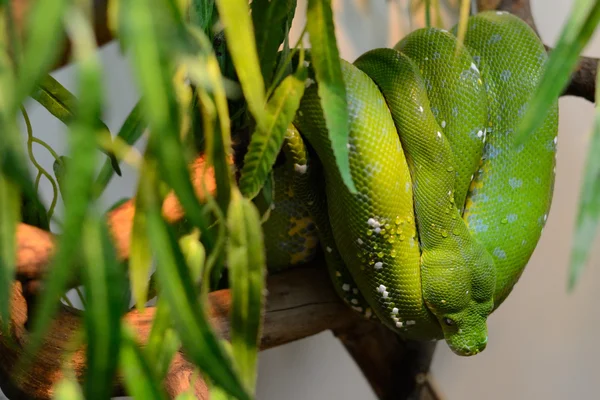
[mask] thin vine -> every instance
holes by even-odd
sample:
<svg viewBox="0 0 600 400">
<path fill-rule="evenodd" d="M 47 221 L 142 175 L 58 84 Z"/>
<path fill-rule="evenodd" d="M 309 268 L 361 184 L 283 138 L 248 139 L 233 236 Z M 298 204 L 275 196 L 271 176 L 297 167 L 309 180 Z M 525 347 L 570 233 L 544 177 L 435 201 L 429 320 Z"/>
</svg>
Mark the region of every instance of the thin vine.
<svg viewBox="0 0 600 400">
<path fill-rule="evenodd" d="M 41 140 L 33 137 L 32 126 L 27 112 L 23 106 L 20 106 L 21 110 L 26 126 L 28 139 L 27 144 L 28 154 L 31 161 L 38 170 L 35 183 L 36 190 L 38 189 L 40 180 L 42 175 L 45 176 L 52 185 L 53 193 L 51 204 L 48 210 L 48 218 L 51 219 L 57 202 L 58 190 L 56 182 L 52 176 L 38 163 L 33 152 L 33 143 L 35 138 L 36 142 L 42 144 L 45 148 L 49 149 L 49 145 Z M 50 152 L 54 156 L 57 154 L 53 151 Z"/>
</svg>

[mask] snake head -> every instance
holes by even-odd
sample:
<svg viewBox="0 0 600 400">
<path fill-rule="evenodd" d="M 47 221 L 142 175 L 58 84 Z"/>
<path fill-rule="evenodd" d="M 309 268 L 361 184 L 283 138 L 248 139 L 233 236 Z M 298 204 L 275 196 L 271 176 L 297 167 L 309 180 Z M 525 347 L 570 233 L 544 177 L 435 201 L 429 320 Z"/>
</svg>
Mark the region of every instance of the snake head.
<svg viewBox="0 0 600 400">
<path fill-rule="evenodd" d="M 451 350 L 456 354 L 462 356 L 471 356 L 482 352 L 485 348 L 488 340 L 486 319 L 492 308 L 492 303 L 485 304 L 479 304 L 472 302 L 470 306 L 458 312 L 446 314 L 438 318 L 446 341 Z"/>
<path fill-rule="evenodd" d="M 422 270 L 423 295 L 424 300 L 429 309 L 436 317 L 442 329 L 446 342 L 454 353 L 464 356 L 469 356 L 477 354 L 484 350 L 487 344 L 487 328 L 486 321 L 493 308 L 493 297 L 496 279 L 493 261 L 489 255 L 476 244 L 462 250 L 464 252 L 441 252 L 431 251 L 424 254 Z"/>
</svg>

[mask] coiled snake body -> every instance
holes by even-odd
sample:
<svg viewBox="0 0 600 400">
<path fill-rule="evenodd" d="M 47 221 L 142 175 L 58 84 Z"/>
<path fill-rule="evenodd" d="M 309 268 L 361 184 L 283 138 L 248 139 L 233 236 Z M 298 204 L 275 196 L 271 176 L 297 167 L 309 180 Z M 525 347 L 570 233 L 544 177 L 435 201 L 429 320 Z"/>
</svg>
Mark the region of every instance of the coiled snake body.
<svg viewBox="0 0 600 400">
<path fill-rule="evenodd" d="M 352 64 L 342 61 L 350 118 L 350 139 L 348 143 L 351 175 L 358 191 L 354 195 L 346 189 L 337 170 L 315 84 L 307 88 L 293 125 L 288 130 L 284 147 L 285 163 L 275 170 L 275 196 L 270 218 L 264 225 L 267 245 L 267 260 L 272 268 L 303 262 L 312 257 L 319 238 L 336 290 L 348 304 L 368 318 L 376 318 L 406 338 L 425 340 L 445 339 L 452 350 L 459 355 L 473 355 L 483 350 L 487 342 L 486 317 L 503 302 L 519 278 L 540 237 L 552 199 L 559 108 L 555 102 L 542 125 L 522 146 L 514 147 L 514 133 L 539 80 L 547 55 L 538 37 L 523 21 L 507 13 L 485 12 L 469 18 L 465 44 L 460 44 L 452 33 L 434 28 L 421 29 L 410 34 L 393 48 L 368 51 Z M 304 138 L 315 152 L 306 149 Z"/>
</svg>

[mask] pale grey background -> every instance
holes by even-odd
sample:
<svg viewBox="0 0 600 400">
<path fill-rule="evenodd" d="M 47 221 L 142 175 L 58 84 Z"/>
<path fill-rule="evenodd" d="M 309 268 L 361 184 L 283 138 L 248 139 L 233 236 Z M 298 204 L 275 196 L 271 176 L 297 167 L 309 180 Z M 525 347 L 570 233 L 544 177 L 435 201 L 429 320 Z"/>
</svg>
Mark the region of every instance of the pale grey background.
<svg viewBox="0 0 600 400">
<path fill-rule="evenodd" d="M 578 194 L 594 109 L 592 104 L 580 99 L 564 98 L 560 100 L 560 126 L 557 175 L 553 204 L 546 229 L 526 271 L 510 297 L 489 319 L 489 344 L 484 353 L 471 358 L 460 358 L 452 354 L 444 343 L 439 344 L 433 364 L 433 372 L 442 391 L 449 400 L 491 399 L 535 399 L 556 400 L 568 398 L 594 398 L 600 371 L 597 366 L 600 350 L 596 336 L 600 328 L 600 315 L 596 300 L 600 285 L 600 256 L 595 250 L 581 282 L 573 294 L 566 294 L 567 267 Z M 264 400 L 328 399 L 337 398 L 368 400 L 375 398 L 358 369 L 330 333 L 325 333 L 261 353 L 257 399 Z M 342 57 L 351 61 L 367 50 L 378 47 L 390 46 L 409 31 L 406 18 L 402 16 L 406 1 L 363 0 L 334 0 L 338 38 Z M 136 92 L 126 63 L 119 55 L 116 45 L 108 45 L 101 52 L 105 76 L 106 111 L 105 120 L 112 131 L 116 131 L 136 101 Z M 532 0 L 534 15 L 541 34 L 547 44 L 553 44 L 573 1 L 559 0 Z M 35 134 L 44 138 L 60 153 L 65 153 L 64 127 L 37 104 L 31 103 L 28 107 Z M 135 175 L 125 165 L 123 178 L 113 180 L 103 201 L 106 206 L 123 196 L 131 196 L 135 187 Z M 71 90 L 75 85 L 75 70 L 69 66 L 54 75 Z M 598 35 L 586 50 L 586 54 L 600 56 L 600 39 Z M 51 170 L 52 159 L 40 149 L 35 152 L 46 167 Z M 304 23 L 299 19 L 293 31 L 296 36 Z M 44 198 L 49 201 L 50 186 L 44 184 Z M 300 10 L 305 9 L 304 1 L 299 1 Z M 415 23 L 422 23 L 422 18 L 416 18 Z"/>
</svg>

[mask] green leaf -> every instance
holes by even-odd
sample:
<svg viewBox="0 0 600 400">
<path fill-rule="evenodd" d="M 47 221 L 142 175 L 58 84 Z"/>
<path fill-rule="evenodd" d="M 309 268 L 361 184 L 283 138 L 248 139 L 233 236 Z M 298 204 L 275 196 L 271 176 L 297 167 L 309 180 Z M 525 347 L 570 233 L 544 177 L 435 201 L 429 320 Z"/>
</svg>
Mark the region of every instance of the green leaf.
<svg viewBox="0 0 600 400">
<path fill-rule="evenodd" d="M 192 284 L 188 269 L 171 228 L 162 219 L 160 213 L 156 208 L 148 213 L 148 223 L 152 246 L 155 250 L 158 264 L 157 271 L 161 286 L 161 293 L 168 302 L 171 313 L 171 317 L 174 322 L 186 353 L 191 361 L 198 366 L 216 383 L 240 399 L 251 399 L 235 372 L 230 359 L 223 350 L 207 320 L 202 306 L 197 303 L 197 294 Z"/>
<path fill-rule="evenodd" d="M 150 365 L 149 361 L 136 342 L 135 335 L 127 325 L 123 322 L 122 327 L 122 345 L 120 355 L 120 370 L 123 375 L 126 388 L 129 395 L 136 399 L 158 399 L 165 400 L 168 398 L 165 392 L 161 381 L 154 372 Z"/>
<path fill-rule="evenodd" d="M 135 144 L 142 135 L 147 125 L 142 112 L 141 102 L 139 100 L 122 125 L 117 135 L 117 137 L 123 140 L 126 144 L 131 145 Z M 110 160 L 106 160 L 96 180 L 96 189 L 97 195 L 100 195 L 104 190 L 110 181 L 115 171 Z"/>
<path fill-rule="evenodd" d="M 34 91 L 31 93 L 31 97 L 50 112 L 55 117 L 68 126 L 73 120 L 77 111 L 78 101 L 76 97 L 61 84 L 49 74 L 46 74 L 36 86 Z M 103 149 L 101 149 L 109 158 L 111 166 L 118 175 L 122 174 L 117 160 L 114 154 Z M 98 125 L 102 127 L 101 132 L 102 135 L 111 135 L 108 128 L 100 119 Z"/>
<path fill-rule="evenodd" d="M 592 35 L 600 19 L 600 1 L 594 0 L 579 0 L 574 3 L 569 18 L 564 26 L 556 47 L 551 51 L 540 82 L 517 130 L 514 146 L 517 147 L 526 141 L 540 126 L 547 116 L 550 106 L 555 103 L 569 81 L 571 75 L 579 60 L 579 56 Z"/>
<path fill-rule="evenodd" d="M 573 290 L 578 281 L 586 263 L 594 240 L 597 234 L 598 226 L 600 219 L 600 172 L 600 159 L 598 155 L 600 151 L 600 105 L 597 103 L 593 130 L 588 150 L 583 181 L 580 193 L 578 212 L 575 225 L 574 235 L 572 241 L 568 287 L 569 291 Z M 600 99 L 600 82 L 597 82 L 595 95 Z M 599 78 L 600 69 L 597 74 Z"/>
<path fill-rule="evenodd" d="M 191 24 L 197 26 L 210 38 L 212 37 L 212 30 L 217 14 L 214 0 L 191 0 L 189 7 L 189 19 Z"/>
<path fill-rule="evenodd" d="M 179 244 L 189 269 L 192 282 L 198 283 L 202 276 L 206 259 L 206 253 L 199 239 L 199 232 L 196 230 L 189 234 L 182 236 L 179 240 Z"/>
<path fill-rule="evenodd" d="M 84 315 L 87 338 L 86 355 L 86 372 L 84 389 L 86 399 L 104 399 L 109 398 L 112 392 L 113 381 L 117 366 L 120 343 L 120 320 L 123 313 L 127 308 L 126 287 L 126 280 L 123 270 L 117 260 L 116 256 L 107 227 L 103 225 L 98 217 L 91 217 L 86 220 L 83 233 L 83 249 L 85 264 L 83 276 L 86 298 L 86 302 Z"/>
<path fill-rule="evenodd" d="M 267 87 L 270 86 L 279 47 L 287 35 L 296 6 L 296 0 L 282 0 L 278 1 L 262 0 L 256 0 L 251 3 L 253 25 L 255 30 L 256 42 L 262 75 Z"/>
<path fill-rule="evenodd" d="M 67 168 L 67 166 L 70 162 L 69 158 L 65 156 L 61 156 L 53 162 L 53 170 L 59 189 L 60 193 L 63 198 L 64 203 L 65 189 L 65 179 Z"/>
<path fill-rule="evenodd" d="M 12 286 L 15 278 L 16 262 L 16 233 L 20 212 L 20 193 L 18 187 L 5 178 L 1 173 L 0 175 L 0 320 L 2 332 L 8 332 L 10 317 L 10 305 L 12 294 Z"/>
<path fill-rule="evenodd" d="M 208 230 L 208 225 L 190 178 L 187 162 L 182 156 L 184 152 L 179 137 L 179 126 L 178 109 L 173 88 L 173 61 L 169 51 L 173 47 L 172 36 L 165 34 L 163 26 L 159 22 L 164 22 L 165 6 L 157 0 L 147 2 L 128 2 L 120 12 L 128 23 L 120 30 L 126 38 L 130 47 L 135 74 L 143 94 L 142 99 L 142 106 L 151 129 L 149 147 L 158 155 L 160 172 L 165 180 L 173 189 L 185 212 L 186 217 L 201 230 L 203 240 L 209 252 L 212 248 L 214 241 Z"/>
<path fill-rule="evenodd" d="M 216 2 L 221 20 L 224 26 L 226 42 L 236 70 L 249 109 L 259 126 L 264 125 L 265 88 L 257 53 L 253 27 L 247 0 L 217 0 Z"/>
<path fill-rule="evenodd" d="M 50 325 L 59 304 L 59 300 L 65 291 L 67 283 L 77 271 L 73 264 L 79 252 L 84 224 L 92 199 L 96 157 L 96 137 L 101 106 L 101 75 L 97 58 L 95 37 L 90 25 L 79 10 L 72 9 L 66 18 L 68 33 L 72 40 L 74 54 L 79 66 L 79 86 L 86 89 L 82 90 L 80 111 L 71 125 L 69 137 L 70 153 L 70 164 L 65 175 L 64 199 L 66 204 L 62 235 L 60 236 L 56 253 L 49 268 L 53 272 L 47 275 L 43 290 L 38 299 L 36 312 L 32 324 L 28 355 L 26 361 L 30 361 L 41 344 L 44 333 Z"/>
<path fill-rule="evenodd" d="M 248 198 L 243 198 L 238 191 L 234 191 L 228 217 L 229 239 L 227 249 L 232 304 L 231 309 L 231 339 L 233 356 L 243 379 L 247 387 L 254 391 L 255 387 L 258 344 L 260 339 L 262 323 L 262 313 L 264 305 L 264 295 L 266 264 L 264 242 L 259 214 L 253 203 Z"/>
<path fill-rule="evenodd" d="M 171 327 L 171 313 L 168 305 L 165 299 L 159 299 L 156 306 L 152 327 L 146 346 L 146 352 L 154 367 L 155 373 L 160 379 L 164 379 L 173 358 L 175 354 L 181 345 L 179 338 L 176 333 Z"/>
<path fill-rule="evenodd" d="M 232 366 L 232 362 L 220 344 L 208 322 L 202 305 L 198 303 L 198 294 L 193 283 L 191 275 L 172 228 L 162 219 L 161 210 L 161 202 L 157 194 L 157 181 L 150 176 L 146 176 L 141 182 L 143 189 L 139 195 L 143 198 L 145 208 L 147 212 L 148 231 L 150 238 L 151 247 L 154 251 L 157 262 L 157 273 L 160 284 L 161 298 L 166 300 L 171 311 L 171 318 L 182 342 L 185 351 L 191 361 L 202 369 L 210 379 L 238 398 L 244 400 L 250 398 Z"/>
<path fill-rule="evenodd" d="M 37 1 L 33 3 L 27 13 L 25 32 L 21 35 L 26 38 L 26 44 L 23 50 L 23 55 L 20 68 L 14 107 L 16 108 L 33 90 L 36 85 L 55 63 L 60 53 L 64 48 L 65 43 L 62 23 L 69 3 L 67 0 L 55 0 L 51 1 Z"/>
<path fill-rule="evenodd" d="M 140 194 L 141 186 L 146 178 L 142 175 L 150 174 L 156 176 L 156 166 L 154 163 L 146 162 L 143 169 L 140 172 L 140 179 L 138 185 L 137 195 L 134 200 L 135 204 L 135 212 L 132 225 L 129 261 L 129 273 L 132 295 L 138 310 L 143 312 L 147 298 L 149 282 L 149 277 L 152 264 L 152 259 L 151 252 L 147 250 L 151 247 L 147 233 L 147 222 L 146 211 Z"/>
<path fill-rule="evenodd" d="M 339 172 L 344 183 L 351 193 L 355 193 L 356 189 L 350 173 L 349 160 L 349 152 L 347 146 L 349 135 L 348 115 L 345 84 L 343 78 L 338 50 L 336 42 L 332 10 L 330 0 L 309 0 L 307 10 L 307 30 L 309 34 L 311 45 L 311 59 L 318 83 L 318 91 L 333 152 Z"/>
<path fill-rule="evenodd" d="M 244 162 L 239 185 L 242 193 L 245 197 L 253 198 L 259 193 L 265 182 L 269 172 L 272 168 L 283 143 L 286 131 L 297 111 L 304 92 L 307 73 L 306 69 L 301 65 L 296 74 L 286 77 L 275 91 L 267 106 L 267 124 L 264 131 L 259 128 L 253 133 Z"/>
</svg>

